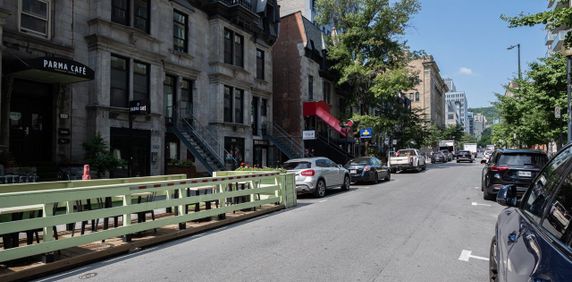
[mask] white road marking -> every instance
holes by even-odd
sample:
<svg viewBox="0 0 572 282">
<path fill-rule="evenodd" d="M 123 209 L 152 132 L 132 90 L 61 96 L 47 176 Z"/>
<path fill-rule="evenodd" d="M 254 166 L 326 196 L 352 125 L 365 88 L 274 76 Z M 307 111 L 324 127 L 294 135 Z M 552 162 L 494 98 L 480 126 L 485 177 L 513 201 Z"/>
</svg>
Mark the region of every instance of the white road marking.
<svg viewBox="0 0 572 282">
<path fill-rule="evenodd" d="M 472 202 L 472 206 L 486 206 L 491 207 L 491 205 L 489 204 L 481 204 L 476 202 Z"/>
<path fill-rule="evenodd" d="M 473 187 L 473 189 L 481 190 L 480 189 L 482 188 L 478 187 Z"/>
<path fill-rule="evenodd" d="M 319 201 L 319 203 L 322 203 L 328 201 L 326 200 L 323 200 Z"/>
<path fill-rule="evenodd" d="M 489 258 L 477 256 L 472 255 L 472 251 L 468 250 L 462 250 L 461 254 L 458 259 L 462 261 L 464 261 L 468 262 L 470 258 L 478 259 L 480 260 L 489 261 Z"/>
</svg>

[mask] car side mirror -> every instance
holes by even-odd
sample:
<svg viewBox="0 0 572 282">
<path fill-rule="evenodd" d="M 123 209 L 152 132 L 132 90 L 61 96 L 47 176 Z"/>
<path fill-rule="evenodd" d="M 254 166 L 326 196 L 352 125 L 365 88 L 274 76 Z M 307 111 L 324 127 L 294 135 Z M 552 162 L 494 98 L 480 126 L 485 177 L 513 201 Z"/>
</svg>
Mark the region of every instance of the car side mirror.
<svg viewBox="0 0 572 282">
<path fill-rule="evenodd" d="M 499 205 L 510 207 L 514 207 L 518 205 L 517 189 L 516 185 L 512 184 L 508 185 L 506 185 L 502 186 L 500 190 L 498 192 L 496 200 Z"/>
</svg>

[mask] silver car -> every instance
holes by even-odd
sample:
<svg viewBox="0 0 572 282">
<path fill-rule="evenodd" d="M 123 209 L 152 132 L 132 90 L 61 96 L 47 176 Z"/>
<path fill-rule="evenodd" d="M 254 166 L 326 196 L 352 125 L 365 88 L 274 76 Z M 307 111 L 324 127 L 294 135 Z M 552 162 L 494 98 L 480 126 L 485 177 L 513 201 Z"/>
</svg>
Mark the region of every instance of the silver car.
<svg viewBox="0 0 572 282">
<path fill-rule="evenodd" d="M 326 189 L 339 187 L 343 190 L 349 190 L 350 186 L 350 180 L 349 171 L 342 166 L 333 162 L 329 159 L 324 157 L 316 157 L 312 158 L 307 158 L 293 159 L 288 161 L 283 164 L 283 168 L 290 172 L 295 173 L 296 188 L 297 194 L 312 193 L 317 197 L 325 197 Z"/>
</svg>

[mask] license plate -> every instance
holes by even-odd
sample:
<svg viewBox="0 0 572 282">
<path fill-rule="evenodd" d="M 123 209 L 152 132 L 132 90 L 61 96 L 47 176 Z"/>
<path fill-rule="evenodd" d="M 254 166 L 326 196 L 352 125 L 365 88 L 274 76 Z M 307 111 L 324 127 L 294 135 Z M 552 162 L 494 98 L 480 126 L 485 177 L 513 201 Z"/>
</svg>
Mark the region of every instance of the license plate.
<svg viewBox="0 0 572 282">
<path fill-rule="evenodd" d="M 351 175 L 352 174 L 356 174 L 357 172 L 357 170 L 350 170 Z"/>
<path fill-rule="evenodd" d="M 531 177 L 531 175 L 532 175 L 530 171 L 518 171 L 518 176 L 525 177 Z"/>
</svg>

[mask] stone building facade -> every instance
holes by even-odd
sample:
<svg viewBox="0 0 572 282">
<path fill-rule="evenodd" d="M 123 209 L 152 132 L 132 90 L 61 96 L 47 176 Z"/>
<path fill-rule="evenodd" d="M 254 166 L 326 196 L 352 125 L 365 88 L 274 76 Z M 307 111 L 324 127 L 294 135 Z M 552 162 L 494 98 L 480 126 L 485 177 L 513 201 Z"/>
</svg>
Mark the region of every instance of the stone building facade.
<svg viewBox="0 0 572 282">
<path fill-rule="evenodd" d="M 419 83 L 412 90 L 410 96 L 412 108 L 420 110 L 422 112 L 422 116 L 427 120 L 441 128 L 445 127 L 446 100 L 445 93 L 448 92 L 448 88 L 440 74 L 440 71 L 437 64 L 431 55 L 426 57 L 412 61 L 409 66 L 413 73 L 417 73 L 419 78 Z"/>
<path fill-rule="evenodd" d="M 4 166 L 57 167 L 82 164 L 85 160 L 83 144 L 97 134 L 102 136 L 115 156 L 125 160 L 128 165 L 112 172 L 112 176 L 155 175 L 165 173 L 168 163 L 193 159 L 200 171 L 204 167 L 181 140 L 169 132 L 169 128 L 182 121 L 203 125 L 216 140 L 212 146 L 220 157 L 231 149 L 237 161 L 266 163 L 272 159 L 271 146 L 262 136 L 263 123 L 272 120 L 272 46 L 277 36 L 279 7 L 275 1 L 244 3 L 227 0 L 215 1 L 156 0 L 152 1 L 112 0 L 108 1 L 38 0 L 0 1 L 0 18 L 5 17 L 2 36 L 2 76 L 0 124 Z M 57 67 L 86 67 L 88 76 L 34 65 L 29 62 L 52 59 Z M 47 172 L 45 178 L 54 178 Z"/>
</svg>

